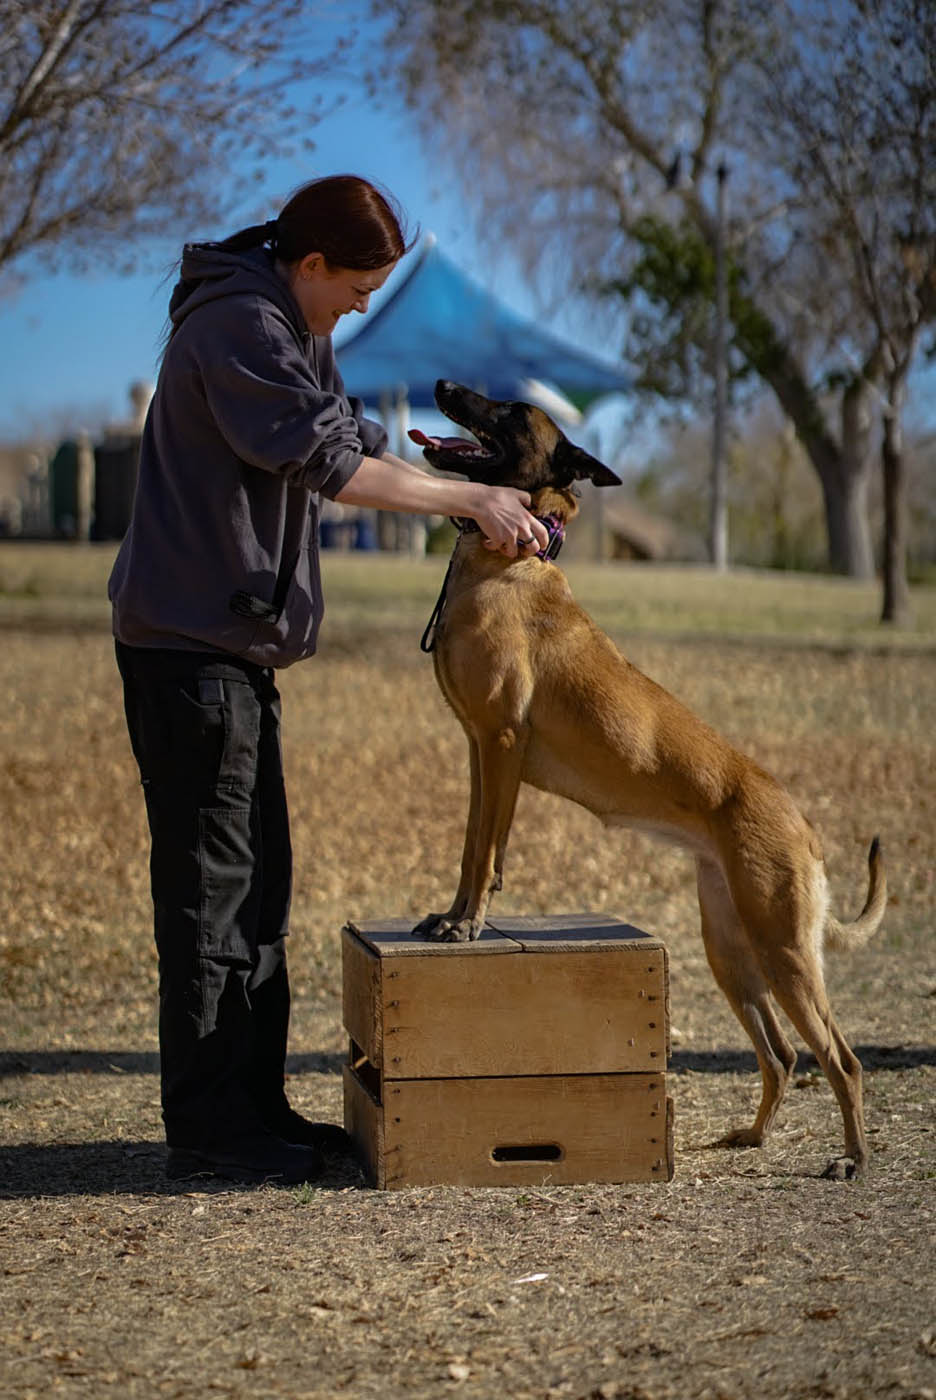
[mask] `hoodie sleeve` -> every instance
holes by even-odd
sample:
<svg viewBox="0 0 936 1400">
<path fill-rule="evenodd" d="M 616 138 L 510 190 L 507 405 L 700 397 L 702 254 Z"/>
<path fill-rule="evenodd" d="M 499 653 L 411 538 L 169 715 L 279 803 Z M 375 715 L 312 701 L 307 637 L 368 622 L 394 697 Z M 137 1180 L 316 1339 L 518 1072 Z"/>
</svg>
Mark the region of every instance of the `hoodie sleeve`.
<svg viewBox="0 0 936 1400">
<path fill-rule="evenodd" d="M 363 400 L 352 396 L 348 401 L 353 415 L 358 424 L 358 429 L 366 455 L 379 458 L 386 451 L 388 444 L 388 436 L 384 428 L 378 423 L 365 417 Z"/>
<path fill-rule="evenodd" d="M 219 432 L 237 457 L 253 466 L 286 477 L 290 483 L 334 498 L 356 471 L 366 450 L 357 415 L 344 394 L 327 384 L 323 387 L 283 313 L 269 302 L 253 295 L 223 298 L 200 309 L 186 324 L 197 332 L 190 344 L 201 379 L 206 402 Z"/>
<path fill-rule="evenodd" d="M 360 398 L 348 396 L 343 380 L 334 357 L 334 351 L 329 341 L 328 348 L 331 364 L 331 381 L 336 391 L 346 400 L 357 423 L 360 438 L 366 454 L 373 457 L 381 457 L 388 445 L 388 436 L 382 425 L 364 416 L 364 404 Z"/>
</svg>

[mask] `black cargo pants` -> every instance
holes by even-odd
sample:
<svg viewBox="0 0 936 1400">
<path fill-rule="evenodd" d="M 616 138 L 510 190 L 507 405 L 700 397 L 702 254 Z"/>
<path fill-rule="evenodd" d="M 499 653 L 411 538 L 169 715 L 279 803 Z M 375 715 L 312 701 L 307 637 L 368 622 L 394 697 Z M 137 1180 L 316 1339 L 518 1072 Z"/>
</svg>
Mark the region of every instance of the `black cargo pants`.
<svg viewBox="0 0 936 1400">
<path fill-rule="evenodd" d="M 143 786 L 151 837 L 151 880 L 159 970 L 159 1029 L 163 1115 L 168 1145 L 204 1149 L 233 1147 L 257 1133 L 284 1108 L 284 1070 L 290 1002 L 285 950 L 291 886 L 291 853 L 280 747 L 280 701 L 271 670 L 214 653 L 131 648 L 117 642 L 117 660 L 123 680 L 128 727 Z"/>
</svg>

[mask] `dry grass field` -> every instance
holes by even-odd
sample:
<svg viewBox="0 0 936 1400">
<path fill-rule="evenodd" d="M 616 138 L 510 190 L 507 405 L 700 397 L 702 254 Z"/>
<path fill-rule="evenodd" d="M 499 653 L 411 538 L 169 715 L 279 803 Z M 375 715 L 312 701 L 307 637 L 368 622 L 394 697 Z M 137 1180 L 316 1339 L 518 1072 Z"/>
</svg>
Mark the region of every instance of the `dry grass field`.
<svg viewBox="0 0 936 1400">
<path fill-rule="evenodd" d="M 936 966 L 933 935 L 936 858 L 936 591 L 916 592 L 914 627 L 893 635 L 876 626 L 877 591 L 834 580 L 632 567 L 570 568 L 575 592 L 633 660 L 783 780 L 823 835 L 838 916 L 851 918 L 863 902 L 868 840 L 881 831 L 891 883 L 887 924 L 866 950 L 828 962 L 832 1004 L 864 1063 L 873 1173 L 860 1186 L 817 1179 L 841 1139 L 840 1117 L 829 1089 L 805 1054 L 769 1148 L 730 1153 L 707 1144 L 752 1113 L 759 1086 L 752 1052 L 710 977 L 697 935 L 692 863 L 680 852 L 601 827 L 584 811 L 528 789 L 520 794 L 500 912 L 612 911 L 668 941 L 671 954 L 676 1175 L 670 1185 L 526 1189 L 369 1191 L 350 1167 L 337 1167 L 321 1185 L 290 1190 L 169 1187 L 162 1174 L 144 813 L 126 736 L 102 590 L 112 549 L 0 545 L 0 813 L 0 1395 L 26 1397 L 412 1397 L 727 1400 L 936 1396 L 936 1121 Z M 464 740 L 417 645 L 445 563 L 334 557 L 325 560 L 329 611 L 318 658 L 281 674 L 296 873 L 291 960 L 295 1000 L 290 1063 L 292 1101 L 314 1116 L 341 1114 L 340 929 L 345 919 L 423 914 L 451 896 L 468 791 Z"/>
</svg>

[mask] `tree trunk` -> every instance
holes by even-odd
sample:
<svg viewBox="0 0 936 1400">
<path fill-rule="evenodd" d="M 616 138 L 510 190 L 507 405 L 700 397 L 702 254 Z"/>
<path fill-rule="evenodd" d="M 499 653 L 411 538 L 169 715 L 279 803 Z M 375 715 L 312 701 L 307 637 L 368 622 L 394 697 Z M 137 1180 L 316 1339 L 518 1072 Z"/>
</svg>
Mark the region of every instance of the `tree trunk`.
<svg viewBox="0 0 936 1400">
<path fill-rule="evenodd" d="M 843 393 L 841 409 L 841 433 L 839 442 L 830 430 L 818 399 L 790 348 L 774 334 L 769 318 L 748 298 L 735 294 L 731 307 L 736 339 L 742 352 L 774 392 L 781 407 L 792 424 L 820 480 L 824 498 L 830 568 L 835 572 L 866 580 L 874 575 L 874 561 L 867 511 L 867 497 L 871 466 L 872 378 L 877 364 L 872 360 Z"/>
<path fill-rule="evenodd" d="M 822 480 L 829 544 L 829 563 L 832 571 L 860 579 L 871 579 L 874 573 L 873 556 L 867 511 L 868 473 L 847 472 L 843 461 L 842 470 L 833 474 L 827 474 Z"/>
<path fill-rule="evenodd" d="M 884 417 L 882 453 L 884 513 L 883 563 L 883 603 L 881 621 L 898 625 L 907 621 L 911 612 L 906 567 L 907 540 L 905 486 L 901 414 L 902 386 L 894 386 L 889 396 L 888 410 Z"/>
<path fill-rule="evenodd" d="M 830 564 L 833 570 L 858 579 L 871 579 L 874 575 L 874 559 L 867 504 L 872 462 L 872 385 L 862 373 L 843 391 L 841 409 L 841 453 L 834 480 L 823 484 L 828 519 Z"/>
<path fill-rule="evenodd" d="M 867 431 L 863 428 L 861 416 L 854 413 L 854 404 L 843 403 L 843 441 L 841 447 L 832 443 L 829 434 L 811 432 L 811 422 L 791 416 L 799 437 L 818 476 L 822 487 L 826 521 L 829 567 L 834 572 L 860 579 L 871 579 L 874 575 L 874 560 L 867 504 L 872 459 L 868 449 Z M 788 405 L 781 400 L 782 406 L 789 412 Z"/>
</svg>

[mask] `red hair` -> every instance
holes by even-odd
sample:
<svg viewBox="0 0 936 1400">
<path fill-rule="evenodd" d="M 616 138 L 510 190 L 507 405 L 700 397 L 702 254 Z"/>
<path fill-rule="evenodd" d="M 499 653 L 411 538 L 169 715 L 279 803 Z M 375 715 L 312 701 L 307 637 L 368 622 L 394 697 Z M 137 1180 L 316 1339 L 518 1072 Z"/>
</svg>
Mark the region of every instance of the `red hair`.
<svg viewBox="0 0 936 1400">
<path fill-rule="evenodd" d="M 330 266 L 361 270 L 373 270 L 396 262 L 410 249 L 415 239 L 407 241 L 402 211 L 392 195 L 362 177 L 346 174 L 320 178 L 303 185 L 292 195 L 275 220 L 243 230 L 224 241 L 223 246 L 235 251 L 269 242 L 276 256 L 287 264 L 294 264 L 311 252 L 320 252 Z"/>
</svg>

